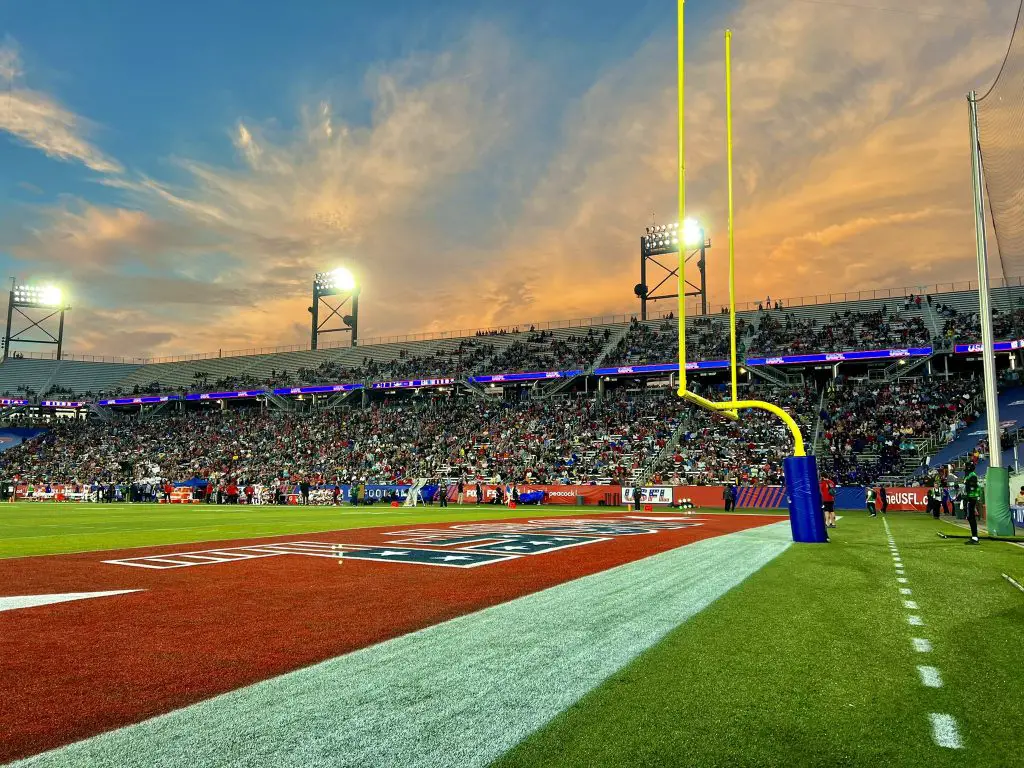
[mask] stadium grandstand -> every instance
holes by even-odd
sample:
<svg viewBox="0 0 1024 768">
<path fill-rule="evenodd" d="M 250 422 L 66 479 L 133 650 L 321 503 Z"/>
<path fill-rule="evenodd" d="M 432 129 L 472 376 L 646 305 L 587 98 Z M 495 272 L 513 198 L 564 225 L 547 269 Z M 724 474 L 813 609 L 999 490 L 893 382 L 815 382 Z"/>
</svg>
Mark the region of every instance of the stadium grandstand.
<svg viewBox="0 0 1024 768">
<path fill-rule="evenodd" d="M 678 404 L 673 393 L 678 319 L 670 315 L 658 319 L 499 328 L 433 338 L 313 350 L 231 355 L 169 361 L 52 360 L 17 357 L 0 365 L 5 417 L 10 425 L 50 427 L 0 455 L 0 472 L 38 483 L 105 483 L 150 477 L 182 482 L 198 478 L 271 487 L 285 479 L 307 478 L 314 483 L 411 483 L 428 479 L 561 484 L 780 485 L 789 436 L 778 422 L 758 412 L 738 423 Z M 977 349 L 977 294 L 967 290 L 942 292 L 878 291 L 885 297 L 814 303 L 769 300 L 739 314 L 738 333 L 745 393 L 783 403 L 796 418 L 823 469 L 841 483 L 907 485 L 983 411 Z M 687 342 L 695 381 L 710 397 L 725 388 L 729 332 L 723 315 L 688 317 Z M 1024 337 L 1024 287 L 1010 286 L 992 291 L 1003 378 L 1009 387 L 1016 382 L 1018 338 Z"/>
</svg>

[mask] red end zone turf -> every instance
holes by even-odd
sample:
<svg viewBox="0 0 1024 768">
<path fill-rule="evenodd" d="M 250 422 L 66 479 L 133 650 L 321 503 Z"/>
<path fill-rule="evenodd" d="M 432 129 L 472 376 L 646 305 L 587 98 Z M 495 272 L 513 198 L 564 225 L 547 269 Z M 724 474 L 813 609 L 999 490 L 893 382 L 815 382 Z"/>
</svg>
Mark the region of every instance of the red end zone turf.
<svg viewBox="0 0 1024 768">
<path fill-rule="evenodd" d="M 636 513 L 548 519 L 538 509 L 539 526 L 523 527 L 527 520 L 508 520 L 509 529 L 478 523 L 363 529 L 266 539 L 0 560 L 0 596 L 128 590 L 140 592 L 0 612 L 0 763 L 22 757 L 122 726 L 252 683 L 521 596 L 702 539 L 776 522 L 778 516 L 685 516 Z M 340 567 L 329 545 L 351 545 Z M 601 524 L 588 526 L 580 520 L 596 520 Z"/>
</svg>

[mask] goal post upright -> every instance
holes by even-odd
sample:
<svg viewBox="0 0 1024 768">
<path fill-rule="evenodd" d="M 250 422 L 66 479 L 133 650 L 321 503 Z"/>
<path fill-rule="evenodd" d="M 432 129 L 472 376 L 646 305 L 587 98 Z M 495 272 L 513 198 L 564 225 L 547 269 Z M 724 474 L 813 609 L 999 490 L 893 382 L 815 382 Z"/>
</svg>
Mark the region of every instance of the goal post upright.
<svg viewBox="0 0 1024 768">
<path fill-rule="evenodd" d="M 811 543 L 822 543 L 828 540 L 823 515 L 815 456 L 807 456 L 801 431 L 794 418 L 780 406 L 763 401 L 738 399 L 737 368 L 735 266 L 733 208 L 731 54 L 731 30 L 725 30 L 725 47 L 729 213 L 729 292 L 731 396 L 727 402 L 714 402 L 688 390 L 686 372 L 685 303 L 684 299 L 685 269 L 685 249 L 680 247 L 678 276 L 679 286 L 678 340 L 679 348 L 679 397 L 706 409 L 721 413 L 736 421 L 740 410 L 753 409 L 769 412 L 782 420 L 792 435 L 794 444 L 793 455 L 783 462 L 793 541 Z M 681 230 L 686 220 L 685 188 L 685 0 L 677 0 L 678 23 L 677 28 L 678 164 L 679 170 L 678 185 L 679 225 Z"/>
</svg>

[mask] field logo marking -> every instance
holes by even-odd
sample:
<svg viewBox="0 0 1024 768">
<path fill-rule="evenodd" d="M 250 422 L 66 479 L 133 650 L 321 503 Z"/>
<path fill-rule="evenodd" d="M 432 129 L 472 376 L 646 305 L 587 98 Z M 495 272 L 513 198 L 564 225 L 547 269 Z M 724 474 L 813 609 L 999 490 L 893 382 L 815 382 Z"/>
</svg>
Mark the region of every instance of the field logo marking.
<svg viewBox="0 0 1024 768">
<path fill-rule="evenodd" d="M 298 541 L 231 547 L 107 560 L 103 563 L 156 570 L 165 570 L 290 555 L 382 562 L 396 562 L 465 569 L 607 541 L 620 536 L 648 535 L 700 526 L 704 523 L 689 519 L 606 520 L 557 518 L 508 523 L 477 523 L 453 525 L 446 528 L 415 529 L 382 534 L 383 545 L 312 541 Z"/>
</svg>

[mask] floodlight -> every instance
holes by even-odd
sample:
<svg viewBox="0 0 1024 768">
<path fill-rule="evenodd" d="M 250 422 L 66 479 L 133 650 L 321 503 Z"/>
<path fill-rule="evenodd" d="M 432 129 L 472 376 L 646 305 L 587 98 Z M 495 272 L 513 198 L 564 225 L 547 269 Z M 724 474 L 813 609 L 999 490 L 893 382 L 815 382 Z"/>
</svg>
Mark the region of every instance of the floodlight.
<svg viewBox="0 0 1024 768">
<path fill-rule="evenodd" d="M 60 307 L 63 302 L 63 294 L 61 289 L 54 285 L 35 286 L 29 285 L 15 285 L 12 290 L 14 301 L 20 304 L 39 307 Z"/>
<path fill-rule="evenodd" d="M 350 292 L 355 289 L 356 285 L 355 278 L 349 270 L 343 267 L 339 267 L 331 273 L 333 280 L 334 287 L 343 291 Z"/>
<path fill-rule="evenodd" d="M 313 304 L 308 308 L 311 315 L 311 349 L 318 349 L 318 339 L 321 334 L 335 332 L 351 332 L 352 347 L 357 343 L 359 285 L 354 275 L 349 269 L 340 266 L 328 272 L 319 272 L 314 275 L 313 288 Z M 329 321 L 335 318 L 343 323 L 341 327 L 328 328 Z M 351 310 L 350 314 L 341 314 L 342 307 L 350 303 Z M 321 303 L 328 312 L 321 323 L 320 317 Z"/>
<path fill-rule="evenodd" d="M 56 286 L 51 285 L 42 287 L 39 293 L 40 303 L 50 306 L 60 306 L 63 296 L 60 288 Z"/>
<path fill-rule="evenodd" d="M 698 247 L 702 245 L 704 240 L 704 233 L 702 228 L 696 220 L 688 218 L 683 222 L 682 227 L 683 243 L 689 247 Z"/>
</svg>

